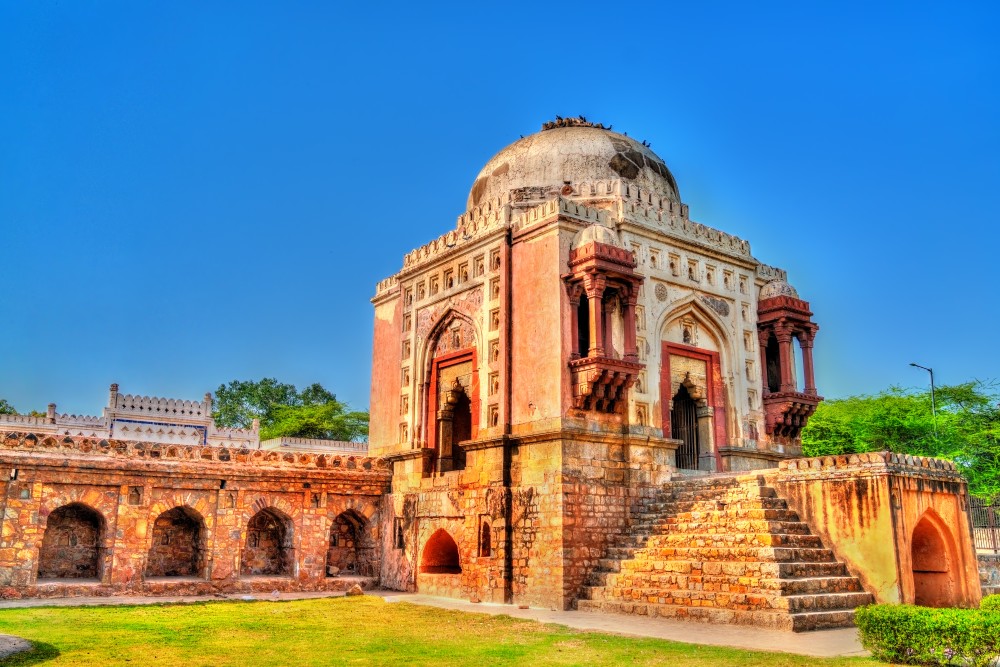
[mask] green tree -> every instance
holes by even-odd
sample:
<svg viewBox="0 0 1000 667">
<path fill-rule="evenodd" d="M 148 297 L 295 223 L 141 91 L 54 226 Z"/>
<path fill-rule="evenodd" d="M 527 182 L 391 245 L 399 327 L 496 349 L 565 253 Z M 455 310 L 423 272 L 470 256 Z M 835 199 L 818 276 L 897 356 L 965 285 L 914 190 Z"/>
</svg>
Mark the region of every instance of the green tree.
<svg viewBox="0 0 1000 667">
<path fill-rule="evenodd" d="M 250 428 L 254 419 L 260 419 L 262 440 L 285 436 L 347 440 L 363 440 L 368 434 L 369 415 L 367 411 L 353 411 L 320 384 L 315 383 L 300 391 L 293 385 L 280 383 L 275 378 L 264 378 L 259 381 L 233 381 L 226 385 L 221 385 L 216 392 L 213 417 L 218 425 L 239 428 Z"/>
<path fill-rule="evenodd" d="M 936 393 L 936 418 L 932 415 L 930 394 L 893 387 L 874 396 L 856 396 L 822 402 L 802 433 L 803 451 L 808 456 L 833 455 L 885 450 L 916 455 L 945 458 L 955 462 L 969 481 L 970 492 L 988 498 L 1000 495 L 1000 400 L 994 392 L 994 386 L 976 382 L 957 385 L 939 387 Z"/>
<path fill-rule="evenodd" d="M 18 414 L 17 410 L 5 399 L 0 398 L 0 414 L 9 414 L 14 415 Z"/>
</svg>

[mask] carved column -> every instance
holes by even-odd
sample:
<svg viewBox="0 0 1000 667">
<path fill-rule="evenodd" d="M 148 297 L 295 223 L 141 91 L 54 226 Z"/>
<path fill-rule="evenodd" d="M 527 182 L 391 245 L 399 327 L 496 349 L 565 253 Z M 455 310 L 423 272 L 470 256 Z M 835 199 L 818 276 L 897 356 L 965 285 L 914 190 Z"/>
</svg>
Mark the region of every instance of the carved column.
<svg viewBox="0 0 1000 667">
<path fill-rule="evenodd" d="M 624 359 L 627 361 L 638 362 L 636 339 L 637 324 L 636 313 L 637 295 L 635 290 L 631 289 L 623 301 L 624 313 L 623 319 L 624 327 Z"/>
<path fill-rule="evenodd" d="M 800 333 L 799 340 L 803 358 L 804 388 L 804 393 L 812 395 L 817 395 L 817 390 L 815 384 L 813 358 L 813 342 L 814 332 L 810 331 L 805 331 Z"/>
<path fill-rule="evenodd" d="M 605 346 L 605 355 L 609 358 L 615 358 L 615 352 L 613 342 L 613 315 L 616 305 L 615 303 L 614 292 L 612 292 L 610 298 L 603 302 L 602 307 L 603 325 L 604 329 L 603 334 L 603 338 Z"/>
<path fill-rule="evenodd" d="M 589 311 L 590 347 L 587 357 L 600 357 L 605 356 L 605 343 L 603 335 L 603 314 L 602 301 L 606 283 L 606 277 L 598 275 L 588 274 L 585 279 L 584 286 L 588 299 Z"/>
<path fill-rule="evenodd" d="M 792 339 L 792 333 L 785 325 L 775 326 L 775 335 L 779 344 L 780 374 L 781 379 L 780 388 L 781 393 L 796 391 L 792 369 L 793 358 Z"/>
<path fill-rule="evenodd" d="M 570 310 L 571 346 L 571 350 L 570 359 L 579 359 L 584 352 L 579 349 L 580 342 L 579 333 L 579 309 L 581 294 L 581 288 L 579 284 L 568 287 Z"/>
<path fill-rule="evenodd" d="M 696 410 L 697 427 L 699 448 L 699 457 L 698 466 L 699 470 L 716 472 L 716 463 L 714 433 L 714 408 L 703 399 L 699 401 Z"/>
<path fill-rule="evenodd" d="M 770 394 L 767 358 L 767 346 L 771 332 L 768 330 L 758 330 L 758 341 L 760 361 L 760 376 L 762 383 L 762 397 Z"/>
</svg>

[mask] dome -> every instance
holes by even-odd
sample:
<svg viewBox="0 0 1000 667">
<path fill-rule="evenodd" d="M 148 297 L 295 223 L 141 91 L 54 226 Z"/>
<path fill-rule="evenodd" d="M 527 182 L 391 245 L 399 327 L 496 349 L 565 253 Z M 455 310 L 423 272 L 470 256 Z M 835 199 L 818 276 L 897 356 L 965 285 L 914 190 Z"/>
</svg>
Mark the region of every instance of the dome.
<svg viewBox="0 0 1000 667">
<path fill-rule="evenodd" d="M 614 231 L 600 224 L 595 223 L 588 226 L 578 232 L 573 239 L 571 246 L 572 249 L 577 249 L 593 241 L 620 248 L 621 246 Z"/>
<path fill-rule="evenodd" d="M 759 296 L 759 300 L 782 296 L 787 296 L 792 298 L 799 299 L 797 291 L 790 284 L 783 280 L 774 280 L 762 286 Z"/>
<path fill-rule="evenodd" d="M 680 202 L 675 180 L 662 160 L 646 146 L 627 136 L 581 119 L 560 119 L 544 125 L 542 131 L 523 138 L 506 147 L 486 163 L 474 182 L 468 199 L 467 208 L 471 209 L 492 198 L 504 195 L 513 190 L 523 190 L 522 199 L 541 199 L 551 192 L 558 192 L 568 183 L 574 185 L 584 182 L 622 179 L 658 196 Z"/>
</svg>

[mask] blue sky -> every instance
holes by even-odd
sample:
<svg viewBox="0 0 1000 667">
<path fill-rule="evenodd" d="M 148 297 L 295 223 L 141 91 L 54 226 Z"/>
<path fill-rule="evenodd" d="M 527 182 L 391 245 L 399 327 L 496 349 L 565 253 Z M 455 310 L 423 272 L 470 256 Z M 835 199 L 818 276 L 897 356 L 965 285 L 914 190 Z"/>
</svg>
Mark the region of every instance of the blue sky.
<svg viewBox="0 0 1000 667">
<path fill-rule="evenodd" d="M 938 383 L 1000 379 L 997 249 L 1000 212 L 1000 14 L 995 3 L 529 3 L 407 4 L 269 3 L 16 2 L 0 1 L 0 313 L 0 395 L 25 412 L 55 401 L 64 412 L 99 413 L 111 381 L 127 392 L 195 399 L 229 380 L 272 376 L 297 385 L 320 382 L 359 409 L 368 405 L 374 283 L 400 269 L 403 254 L 453 227 L 477 171 L 496 151 L 554 117 L 582 114 L 648 141 L 672 169 L 693 219 L 748 239 L 759 260 L 784 267 L 822 326 L 815 347 L 819 390 L 829 398 L 926 383 L 926 374 L 908 366 L 911 361 L 934 367 Z"/>
</svg>

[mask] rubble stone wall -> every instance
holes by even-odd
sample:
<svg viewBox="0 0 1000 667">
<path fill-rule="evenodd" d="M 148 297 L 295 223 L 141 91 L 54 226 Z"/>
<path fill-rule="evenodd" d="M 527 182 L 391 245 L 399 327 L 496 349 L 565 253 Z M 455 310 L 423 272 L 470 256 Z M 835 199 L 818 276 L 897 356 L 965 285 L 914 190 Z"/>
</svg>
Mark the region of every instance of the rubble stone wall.
<svg viewBox="0 0 1000 667">
<path fill-rule="evenodd" d="M 0 469 L 7 473 L 2 485 L 5 514 L 0 542 L 0 596 L 110 595 L 128 592 L 176 594 L 224 591 L 337 589 L 349 584 L 343 578 L 326 576 L 331 530 L 338 517 L 347 512 L 359 519 L 360 543 L 377 544 L 380 538 L 380 498 L 388 491 L 390 474 L 384 460 L 350 456 L 201 447 L 159 446 L 139 442 L 71 437 L 55 438 L 19 432 L 0 434 Z M 377 582 L 379 555 L 371 546 L 365 554 L 371 586 Z"/>
</svg>

